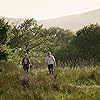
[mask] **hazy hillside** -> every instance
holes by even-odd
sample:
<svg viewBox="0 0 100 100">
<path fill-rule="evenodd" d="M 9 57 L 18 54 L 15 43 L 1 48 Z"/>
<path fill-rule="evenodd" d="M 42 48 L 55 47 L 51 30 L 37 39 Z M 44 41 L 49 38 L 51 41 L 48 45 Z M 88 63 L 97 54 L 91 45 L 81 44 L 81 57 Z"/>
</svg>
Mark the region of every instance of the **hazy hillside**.
<svg viewBox="0 0 100 100">
<path fill-rule="evenodd" d="M 43 20 L 39 20 L 38 22 L 39 24 L 43 24 L 44 26 L 44 27 L 48 28 L 54 26 L 62 27 L 63 28 L 67 28 L 72 30 L 75 31 L 83 27 L 84 26 L 85 26 L 91 23 L 96 23 L 100 24 L 100 9 L 99 9 L 92 11 L 81 14 L 79 14 L 67 16 L 62 17 L 54 19 Z M 9 18 L 5 18 L 7 21 L 16 25 L 24 21 L 24 19 L 20 18 L 22 19 Z"/>
<path fill-rule="evenodd" d="M 21 18 L 16 19 L 18 18 L 9 18 L 5 17 L 5 20 L 9 22 L 11 24 L 18 25 L 23 22 L 24 22 L 25 19 Z"/>
<path fill-rule="evenodd" d="M 41 20 L 38 22 L 44 25 L 44 27 L 58 26 L 63 28 L 67 28 L 75 31 L 78 29 L 82 28 L 82 27 L 87 25 L 91 23 L 96 23 L 100 24 L 100 9 L 99 9 L 89 12 L 85 12 L 87 13 L 73 15 L 61 17 L 56 19 L 45 20 Z"/>
</svg>

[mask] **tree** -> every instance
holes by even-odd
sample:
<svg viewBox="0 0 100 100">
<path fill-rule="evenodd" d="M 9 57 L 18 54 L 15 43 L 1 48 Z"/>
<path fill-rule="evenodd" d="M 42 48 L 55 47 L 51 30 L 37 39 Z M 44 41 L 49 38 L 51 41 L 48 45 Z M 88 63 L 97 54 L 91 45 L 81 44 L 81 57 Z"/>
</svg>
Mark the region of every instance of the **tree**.
<svg viewBox="0 0 100 100">
<path fill-rule="evenodd" d="M 79 49 L 83 52 L 84 52 L 84 55 L 87 55 L 89 57 L 94 58 L 99 56 L 100 54 L 100 25 L 96 24 L 94 24 L 96 25 L 92 24 L 88 26 L 87 26 L 80 30 L 76 33 L 77 35 L 77 37 L 76 42 Z"/>
<path fill-rule="evenodd" d="M 6 51 L 5 49 L 4 51 L 3 45 L 6 45 L 8 36 L 7 32 L 8 33 L 11 27 L 10 28 L 10 24 L 9 26 L 7 21 L 6 23 L 4 19 L 0 19 L 0 60 L 4 60 L 3 59 L 7 60 L 7 55 L 8 55 Z"/>
<path fill-rule="evenodd" d="M 9 27 L 8 22 L 6 23 L 4 19 L 0 19 L 0 45 L 5 44 L 7 39 L 7 32 L 9 31 L 10 25 Z"/>
<path fill-rule="evenodd" d="M 78 31 L 77 31 L 76 35 L 77 35 L 74 43 L 75 43 L 76 46 L 79 51 L 79 55 L 81 59 L 84 59 L 87 63 L 87 60 L 89 64 L 92 63 L 93 63 L 95 67 L 96 63 L 100 62 L 100 25 L 96 24 L 91 24 L 87 26 L 86 26 Z"/>
<path fill-rule="evenodd" d="M 17 27 L 14 27 L 12 31 L 13 31 L 14 36 L 11 40 L 10 43 L 9 43 L 12 48 L 17 48 L 18 50 L 18 48 L 22 50 L 23 51 L 28 53 L 30 49 L 32 49 L 40 44 L 39 40 L 40 38 L 39 39 L 40 35 L 40 31 L 42 27 L 43 26 L 38 26 L 37 22 L 35 21 L 37 20 L 31 19 L 27 20 L 25 20 L 22 24 Z"/>
<path fill-rule="evenodd" d="M 65 62 L 75 67 L 77 65 L 82 66 L 89 65 L 89 66 L 93 65 L 95 66 L 100 63 L 100 25 L 96 24 L 91 24 L 87 26 L 86 26 L 75 33 L 77 34 L 75 35 L 74 36 L 69 43 L 65 49 L 64 47 L 59 49 L 58 50 L 56 53 L 58 61 L 59 60 L 64 63 Z"/>
<path fill-rule="evenodd" d="M 46 37 L 45 38 L 46 44 L 45 45 L 46 47 L 44 48 L 48 49 L 45 51 L 57 52 L 55 51 L 62 47 L 63 48 L 65 48 L 72 38 L 73 36 L 73 32 L 72 32 L 69 30 L 65 30 L 61 28 L 57 27 L 52 27 L 48 29 L 44 29 L 46 30 L 44 32 Z"/>
</svg>

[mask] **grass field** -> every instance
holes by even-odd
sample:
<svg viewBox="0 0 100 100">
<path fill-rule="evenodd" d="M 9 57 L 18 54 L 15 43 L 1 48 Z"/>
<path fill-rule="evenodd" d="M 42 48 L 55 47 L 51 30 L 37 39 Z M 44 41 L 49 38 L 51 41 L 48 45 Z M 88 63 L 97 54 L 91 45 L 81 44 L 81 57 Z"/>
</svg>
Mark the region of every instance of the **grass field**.
<svg viewBox="0 0 100 100">
<path fill-rule="evenodd" d="M 33 68 L 28 74 L 24 72 L 21 68 L 18 68 L 15 64 L 11 62 L 7 62 L 1 61 L 0 64 L 0 100 L 100 100 L 100 66 L 96 67 L 87 67 L 79 68 L 81 67 L 73 68 L 68 68 L 67 66 L 63 68 L 59 67 L 54 69 L 56 70 L 55 71 L 53 75 L 48 75 L 47 70 L 46 68 L 41 68 L 35 69 Z"/>
</svg>

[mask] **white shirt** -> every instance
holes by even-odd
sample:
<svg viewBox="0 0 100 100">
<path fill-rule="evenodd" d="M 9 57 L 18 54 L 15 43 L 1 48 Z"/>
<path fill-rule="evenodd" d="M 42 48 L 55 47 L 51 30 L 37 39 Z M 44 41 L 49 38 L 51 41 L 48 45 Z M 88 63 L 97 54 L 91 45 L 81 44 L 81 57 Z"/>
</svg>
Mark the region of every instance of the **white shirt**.
<svg viewBox="0 0 100 100">
<path fill-rule="evenodd" d="M 24 60 L 24 64 L 28 64 L 26 63 L 28 62 L 26 58 Z"/>
<path fill-rule="evenodd" d="M 46 64 L 51 65 L 49 64 L 54 64 L 55 63 L 55 59 L 53 55 L 49 55 L 51 56 L 47 56 L 45 60 Z"/>
</svg>

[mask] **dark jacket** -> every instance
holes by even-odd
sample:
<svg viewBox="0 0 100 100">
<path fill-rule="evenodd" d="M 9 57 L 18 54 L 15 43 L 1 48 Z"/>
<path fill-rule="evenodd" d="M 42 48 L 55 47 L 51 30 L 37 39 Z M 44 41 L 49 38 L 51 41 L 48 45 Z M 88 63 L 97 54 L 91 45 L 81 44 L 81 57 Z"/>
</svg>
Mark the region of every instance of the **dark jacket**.
<svg viewBox="0 0 100 100">
<path fill-rule="evenodd" d="M 22 60 L 22 65 L 24 65 L 24 62 L 25 56 Z M 30 59 L 26 58 L 27 60 L 27 64 L 30 64 L 29 60 Z"/>
</svg>

